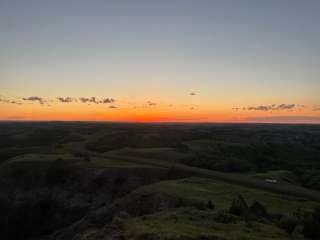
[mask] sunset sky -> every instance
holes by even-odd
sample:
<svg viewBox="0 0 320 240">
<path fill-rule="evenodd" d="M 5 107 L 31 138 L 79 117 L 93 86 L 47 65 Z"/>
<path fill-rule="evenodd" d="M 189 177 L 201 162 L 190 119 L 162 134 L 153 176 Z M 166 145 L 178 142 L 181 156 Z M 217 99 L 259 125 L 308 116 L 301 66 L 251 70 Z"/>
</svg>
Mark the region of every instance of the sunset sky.
<svg viewBox="0 0 320 240">
<path fill-rule="evenodd" d="M 134 0 L 82 0 L 19 0 L 0 0 L 0 120 L 69 120 L 167 122 L 251 122 L 320 123 L 320 0 L 232 0 Z"/>
</svg>

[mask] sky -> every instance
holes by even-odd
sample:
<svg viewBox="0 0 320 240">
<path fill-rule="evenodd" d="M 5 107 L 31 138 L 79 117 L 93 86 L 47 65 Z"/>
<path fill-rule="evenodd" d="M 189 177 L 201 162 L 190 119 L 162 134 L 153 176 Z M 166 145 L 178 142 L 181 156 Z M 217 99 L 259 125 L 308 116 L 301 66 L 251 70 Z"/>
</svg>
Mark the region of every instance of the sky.
<svg viewBox="0 0 320 240">
<path fill-rule="evenodd" d="M 320 123 L 320 0 L 270 0 L 266 1 L 248 0 L 114 0 L 50 0 L 0 0 L 0 120 L 59 120 L 161 122 L 243 122 Z"/>
</svg>

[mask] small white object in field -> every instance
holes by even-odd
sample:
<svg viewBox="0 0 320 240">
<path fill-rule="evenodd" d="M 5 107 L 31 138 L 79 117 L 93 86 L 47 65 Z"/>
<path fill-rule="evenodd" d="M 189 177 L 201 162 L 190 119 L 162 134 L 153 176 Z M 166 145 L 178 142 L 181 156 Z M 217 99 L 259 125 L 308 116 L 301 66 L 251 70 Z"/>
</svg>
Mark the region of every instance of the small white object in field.
<svg viewBox="0 0 320 240">
<path fill-rule="evenodd" d="M 279 182 L 275 179 L 265 179 L 265 182 L 270 183 L 272 183 L 275 184 Z"/>
</svg>

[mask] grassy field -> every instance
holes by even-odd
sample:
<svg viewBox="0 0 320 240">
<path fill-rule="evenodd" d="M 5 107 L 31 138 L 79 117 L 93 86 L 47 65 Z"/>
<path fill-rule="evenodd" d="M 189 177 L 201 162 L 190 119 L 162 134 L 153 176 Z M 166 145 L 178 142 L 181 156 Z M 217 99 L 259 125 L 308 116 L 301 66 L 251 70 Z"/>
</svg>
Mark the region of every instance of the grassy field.
<svg viewBox="0 0 320 240">
<path fill-rule="evenodd" d="M 143 158 L 156 159 L 178 162 L 184 158 L 188 157 L 188 154 L 179 152 L 174 148 L 164 147 L 160 147 L 158 148 L 125 148 L 118 151 L 118 154 L 126 156 L 139 157 Z M 117 151 L 112 151 L 115 152 Z"/>
<path fill-rule="evenodd" d="M 80 157 L 76 157 L 72 154 L 64 153 L 60 153 L 62 154 L 26 154 L 20 155 L 11 159 L 10 162 L 50 162 L 58 160 L 71 161 L 81 163 L 89 163 L 84 161 L 84 159 Z M 110 158 L 92 157 L 91 158 L 88 166 L 105 168 L 108 167 L 123 167 L 127 168 L 138 167 L 156 167 L 146 164 L 133 162 L 131 161 L 122 160 Z"/>
<path fill-rule="evenodd" d="M 297 178 L 292 172 L 285 170 L 275 170 L 273 171 L 269 171 L 265 173 L 259 173 L 253 174 L 250 176 L 255 177 L 261 179 L 275 179 L 279 181 L 292 183 L 296 183 L 298 182 L 296 178 Z"/>
<path fill-rule="evenodd" d="M 114 158 L 105 158 L 93 157 L 90 163 L 94 166 L 97 167 L 124 167 L 126 168 L 143 167 L 147 168 L 150 167 L 154 168 L 155 167 L 147 164 L 145 164 L 137 163 L 129 161 L 113 159 Z"/>
<path fill-rule="evenodd" d="M 141 217 L 130 219 L 126 222 L 125 226 L 126 236 L 130 239 L 168 239 L 172 240 L 185 239 L 217 239 L 240 240 L 256 240 L 277 239 L 281 240 L 298 239 L 304 239 L 299 236 L 290 236 L 278 228 L 270 224 L 257 223 L 247 224 L 243 221 L 239 221 L 231 224 L 227 224 L 216 222 L 215 219 L 216 213 L 212 211 L 204 211 L 187 208 L 183 208 L 160 212 L 152 215 L 148 215 Z"/>
<path fill-rule="evenodd" d="M 20 155 L 11 159 L 10 161 L 18 162 L 25 161 L 54 161 L 58 159 L 67 161 L 74 160 L 80 160 L 80 158 L 78 158 L 71 154 L 66 153 L 63 153 L 59 154 L 26 154 Z"/>
<path fill-rule="evenodd" d="M 241 186 L 216 180 L 193 177 L 183 179 L 164 181 L 138 189 L 137 192 L 143 193 L 144 192 L 163 192 L 189 202 L 201 203 L 206 204 L 210 199 L 218 209 L 229 209 L 232 200 L 241 194 L 249 204 L 253 203 L 254 201 L 258 201 L 265 205 L 270 212 L 283 213 L 292 212 L 300 208 L 306 210 L 310 210 L 320 203 L 299 198 L 286 195 L 276 194 L 253 188 Z"/>
</svg>

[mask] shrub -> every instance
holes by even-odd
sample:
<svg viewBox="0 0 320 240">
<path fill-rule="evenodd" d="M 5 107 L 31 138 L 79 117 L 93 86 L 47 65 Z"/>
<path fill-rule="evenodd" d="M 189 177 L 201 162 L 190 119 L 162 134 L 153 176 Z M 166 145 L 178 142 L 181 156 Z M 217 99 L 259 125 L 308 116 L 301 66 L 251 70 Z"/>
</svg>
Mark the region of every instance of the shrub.
<svg viewBox="0 0 320 240">
<path fill-rule="evenodd" d="M 233 200 L 230 208 L 229 211 L 231 214 L 244 217 L 248 216 L 249 210 L 248 206 L 246 202 L 242 196 L 243 195 L 239 195 L 236 199 Z"/>
<path fill-rule="evenodd" d="M 289 216 L 281 218 L 278 224 L 278 225 L 280 228 L 285 230 L 288 234 L 292 234 L 292 233 L 298 224 L 298 220 L 294 217 L 287 217 Z"/>
<path fill-rule="evenodd" d="M 268 218 L 268 216 L 267 209 L 262 204 L 257 201 L 256 201 L 250 206 L 249 210 L 251 215 L 252 215 L 257 218 Z"/>
<path fill-rule="evenodd" d="M 315 212 L 306 214 L 305 215 L 303 222 L 303 232 L 304 236 L 309 238 L 312 239 L 320 239 L 320 207 L 318 207 L 313 211 Z"/>
<path fill-rule="evenodd" d="M 212 210 L 216 207 L 215 206 L 211 200 L 208 200 L 207 204 L 207 208 Z"/>
<path fill-rule="evenodd" d="M 216 213 L 215 212 L 214 219 L 215 221 L 219 223 L 230 224 L 228 223 L 233 223 L 237 222 L 237 218 L 233 215 L 227 212 L 228 211 L 221 210 Z"/>
</svg>

